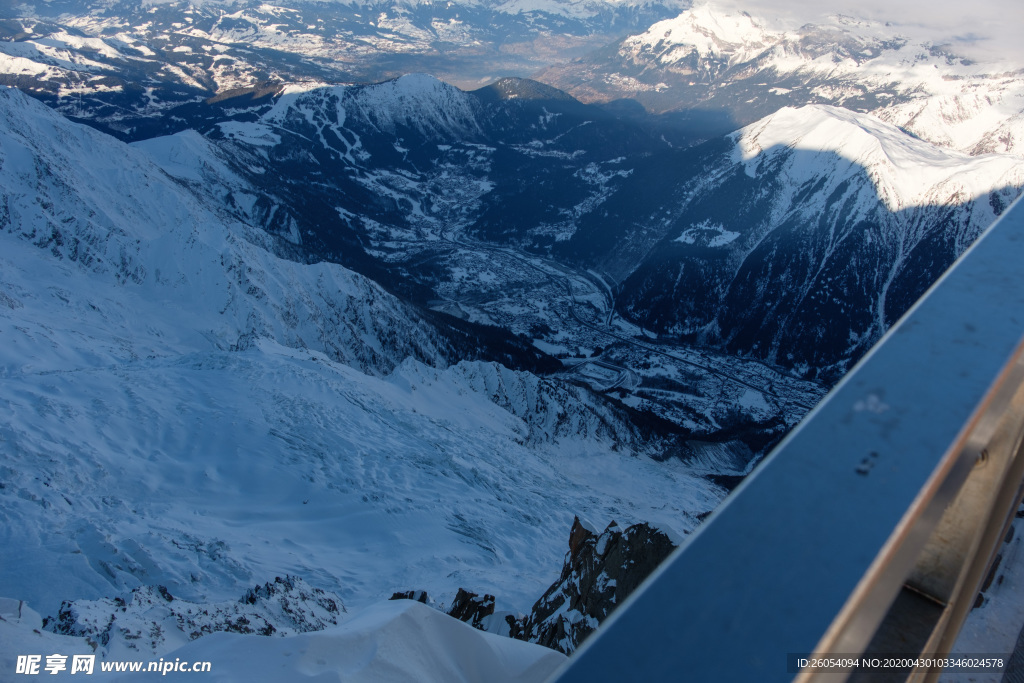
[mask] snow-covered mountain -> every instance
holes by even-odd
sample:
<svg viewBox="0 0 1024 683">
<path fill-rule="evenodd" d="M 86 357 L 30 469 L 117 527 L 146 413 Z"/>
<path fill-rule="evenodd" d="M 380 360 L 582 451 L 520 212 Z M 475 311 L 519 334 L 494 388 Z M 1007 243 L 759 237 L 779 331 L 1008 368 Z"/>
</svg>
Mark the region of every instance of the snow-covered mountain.
<svg viewBox="0 0 1024 683">
<path fill-rule="evenodd" d="M 327 264 L 306 266 L 276 258 L 266 250 L 273 245 L 264 232 L 241 222 L 211 199 L 198 197 L 160 170 L 147 155 L 84 127 L 71 125 L 12 89 L 3 89 L 0 122 L 3 126 L 5 163 L 0 230 L 64 263 L 75 264 L 110 286 L 136 285 L 124 293 L 140 304 L 163 308 L 161 319 L 145 336 L 132 333 L 137 323 L 130 304 L 119 301 L 104 302 L 104 291 L 71 291 L 66 295 L 99 317 L 97 344 L 91 352 L 101 358 L 162 357 L 168 347 L 201 339 L 221 349 L 245 348 L 255 339 L 268 338 L 286 345 L 312 349 L 365 371 L 384 373 L 409 356 L 433 363 L 445 357 L 443 341 L 407 307 L 364 278 Z M 40 291 L 20 285 L 7 296 L 18 310 Z M 16 260 L 5 276 L 13 278 L 27 266 Z M 55 361 L 68 351 L 56 342 L 51 349 Z M 42 346 L 34 352 L 49 355 Z"/>
<path fill-rule="evenodd" d="M 739 11 L 719 9 L 714 3 L 699 5 L 592 55 L 545 72 L 537 77 L 586 101 L 605 101 L 625 97 L 636 99 L 652 110 L 677 114 L 681 124 L 703 133 L 725 133 L 770 114 L 784 106 L 828 104 L 874 115 L 937 145 L 972 154 L 1000 152 L 1024 155 L 1024 72 L 1019 64 L 971 62 L 925 37 L 904 34 L 886 25 L 836 15 L 828 23 L 782 26 Z"/>
<path fill-rule="evenodd" d="M 642 445 L 621 409 L 582 388 L 481 362 L 447 363 L 446 337 L 411 308 L 363 277 L 330 263 L 307 264 L 279 258 L 266 234 L 159 169 L 144 147 L 132 147 L 65 119 L 13 89 L 0 91 L 0 241 L 0 319 L 4 457 L 0 494 L 3 546 L 19 549 L 18 560 L 0 564 L 3 591 L 52 617 L 63 599 L 112 599 L 136 587 L 164 585 L 175 598 L 202 604 L 231 600 L 253 585 L 290 573 L 337 594 L 354 611 L 408 587 L 425 588 L 444 601 L 461 586 L 498 595 L 503 609 L 525 610 L 547 585 L 562 556 L 562 534 L 577 511 L 598 519 L 655 520 L 686 532 L 723 494 L 681 461 L 662 463 L 635 456 Z"/>
<path fill-rule="evenodd" d="M 656 135 L 582 104 L 551 88 L 519 79 L 504 79 L 487 88 L 467 93 L 424 74 L 412 74 L 384 83 L 361 86 L 294 86 L 229 118 L 196 118 L 193 123 L 204 135 L 188 132 L 134 143 L 148 150 L 166 171 L 194 189 L 245 214 L 242 218 L 277 236 L 277 248 L 298 257 L 335 260 L 406 291 L 427 287 L 427 298 L 437 298 L 447 283 L 435 264 L 428 273 L 413 268 L 426 254 L 458 247 L 463 233 L 497 242 L 510 238 L 543 248 L 572 233 L 574 220 L 596 210 L 630 172 L 630 166 L 653 150 L 669 148 Z M 465 263 L 452 265 L 465 272 Z"/>
<path fill-rule="evenodd" d="M 710 143 L 693 152 L 701 169 L 686 185 L 678 212 L 668 220 L 645 260 L 624 281 L 619 304 L 628 315 L 646 327 L 798 367 L 823 369 L 842 374 L 850 360 L 861 356 L 1024 188 L 1024 161 L 1010 154 L 969 155 L 933 146 L 871 116 L 821 104 L 793 109 L 788 107 L 716 143 Z"/>
</svg>

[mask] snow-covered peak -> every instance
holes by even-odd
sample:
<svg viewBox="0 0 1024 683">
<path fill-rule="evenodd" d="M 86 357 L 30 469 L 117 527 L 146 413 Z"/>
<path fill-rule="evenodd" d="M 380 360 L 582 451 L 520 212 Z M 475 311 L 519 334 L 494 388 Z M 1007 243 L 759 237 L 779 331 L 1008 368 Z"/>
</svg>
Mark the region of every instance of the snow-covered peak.
<svg viewBox="0 0 1024 683">
<path fill-rule="evenodd" d="M 473 99 L 463 91 L 432 76 L 424 74 L 410 74 L 374 85 L 312 87 L 308 84 L 297 87 L 286 87 L 275 105 L 262 119 L 265 124 L 276 126 L 290 120 L 306 121 L 317 127 L 326 126 L 337 129 L 344 127 L 351 121 L 359 121 L 386 132 L 394 132 L 398 126 L 407 127 L 426 135 L 453 133 L 463 135 L 478 131 Z M 247 127 L 246 136 L 266 138 L 270 131 L 258 125 Z"/>
<path fill-rule="evenodd" d="M 723 11 L 710 4 L 701 4 L 673 18 L 656 23 L 643 33 L 630 38 L 623 44 L 626 50 L 652 50 L 658 53 L 660 63 L 672 63 L 694 56 L 700 59 L 723 59 L 732 64 L 748 61 L 778 41 L 783 35 L 767 28 L 763 22 L 744 12 Z"/>
<path fill-rule="evenodd" d="M 668 109 L 725 109 L 745 123 L 780 106 L 825 103 L 873 114 L 937 145 L 973 154 L 997 151 L 1024 156 L 1024 73 L 1020 65 L 994 61 L 976 62 L 955 53 L 948 44 L 936 42 L 936 35 L 911 26 L 895 26 L 841 15 L 823 16 L 817 22 L 801 24 L 791 18 L 758 16 L 727 8 L 720 1 L 699 5 L 621 42 L 613 68 L 622 72 L 606 75 L 609 99 L 619 95 L 614 84 L 630 82 L 630 91 L 648 92 L 651 106 Z"/>
<path fill-rule="evenodd" d="M 1024 182 L 1024 161 L 1012 155 L 990 154 L 975 156 L 941 148 L 913 137 L 898 128 L 875 117 L 828 105 L 810 105 L 798 108 L 787 107 L 735 133 L 735 160 L 743 162 L 749 175 L 755 176 L 760 168 L 767 168 L 773 155 L 793 150 L 811 152 L 806 155 L 796 155 L 787 168 L 797 186 L 823 174 L 821 153 L 834 153 L 837 163 L 843 163 L 853 170 L 865 169 L 874 182 L 879 196 L 891 211 L 935 203 L 936 192 L 947 192 L 952 200 L 962 203 L 999 189 Z"/>
<path fill-rule="evenodd" d="M 466 129 L 474 127 L 474 112 L 469 97 L 461 90 L 427 74 L 408 74 L 396 79 L 379 84 L 359 89 L 354 99 L 354 104 L 359 107 L 382 129 L 389 130 L 400 124 L 416 128 L 455 129 Z"/>
<path fill-rule="evenodd" d="M 898 59 L 946 61 L 968 67 L 976 65 L 974 61 L 952 52 L 950 45 L 934 32 L 919 26 L 885 23 L 851 15 L 822 13 L 810 21 L 782 14 L 762 12 L 748 13 L 743 5 L 726 0 L 703 0 L 675 17 L 658 22 L 645 31 L 624 41 L 626 49 L 664 49 L 670 47 L 688 48 L 703 58 L 727 57 L 731 63 L 741 63 L 768 48 L 783 47 L 783 52 L 798 53 L 814 58 L 826 53 L 838 64 L 847 58 L 857 64 L 878 57 L 880 51 L 898 52 L 905 47 L 911 48 Z M 1019 69 L 1004 59 L 979 67 L 986 72 Z"/>
<path fill-rule="evenodd" d="M 841 74 L 865 65 L 870 73 L 924 65 L 934 71 L 939 64 L 944 75 L 952 68 L 960 75 L 989 74 L 1015 70 L 1007 64 L 979 64 L 948 52 L 948 46 L 934 44 L 927 32 L 910 33 L 887 24 L 838 14 L 824 15 L 812 23 L 799 23 L 789 18 L 754 15 L 718 2 L 705 2 L 684 11 L 676 17 L 657 22 L 645 31 L 623 41 L 619 52 L 636 55 L 647 53 L 657 55 L 661 64 L 672 64 L 688 58 L 727 61 L 730 65 L 741 64 L 755 58 L 789 69 L 798 68 Z"/>
</svg>

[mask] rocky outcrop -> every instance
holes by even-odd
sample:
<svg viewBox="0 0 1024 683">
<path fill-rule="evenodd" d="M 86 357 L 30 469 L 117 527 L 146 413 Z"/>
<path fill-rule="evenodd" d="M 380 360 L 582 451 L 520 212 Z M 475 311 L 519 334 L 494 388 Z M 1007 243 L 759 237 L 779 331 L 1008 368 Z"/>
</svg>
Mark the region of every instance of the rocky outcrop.
<svg viewBox="0 0 1024 683">
<path fill-rule="evenodd" d="M 494 614 L 495 606 L 495 596 L 487 594 L 481 596 L 463 589 L 459 588 L 458 592 L 447 612 L 448 615 L 467 623 L 480 630 L 488 630 L 485 625 L 485 619 Z"/>
<path fill-rule="evenodd" d="M 664 531 L 643 523 L 630 526 L 623 530 L 613 521 L 600 533 L 576 518 L 570 533 L 569 548 L 560 577 L 537 602 L 528 616 L 511 624 L 512 637 L 546 646 L 567 654 L 572 653 L 580 644 L 677 546 Z"/>
<path fill-rule="evenodd" d="M 411 600 L 425 604 L 433 604 L 426 591 L 420 590 L 408 590 L 393 593 L 389 600 Z"/>
<path fill-rule="evenodd" d="M 42 626 L 53 633 L 84 637 L 107 652 L 132 650 L 155 654 L 162 653 L 186 642 L 216 631 L 266 635 L 286 635 L 321 630 L 339 623 L 339 618 L 346 610 L 336 594 L 312 587 L 300 578 L 287 576 L 249 589 L 239 601 L 207 604 L 196 603 L 176 598 L 163 586 L 147 586 L 136 588 L 125 598 L 64 601 L 56 617 L 47 617 Z"/>
</svg>

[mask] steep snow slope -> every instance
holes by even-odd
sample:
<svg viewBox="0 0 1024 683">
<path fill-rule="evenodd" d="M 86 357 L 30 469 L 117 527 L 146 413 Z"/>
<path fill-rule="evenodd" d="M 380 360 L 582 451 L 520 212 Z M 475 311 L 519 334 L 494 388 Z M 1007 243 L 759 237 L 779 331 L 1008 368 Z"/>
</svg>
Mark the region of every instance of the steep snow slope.
<svg viewBox="0 0 1024 683">
<path fill-rule="evenodd" d="M 1021 185 L 1023 162 L 1014 156 L 991 154 L 975 157 L 943 149 L 914 138 L 880 120 L 834 106 L 814 105 L 800 108 L 786 108 L 731 135 L 736 144 L 733 160 L 743 163 L 746 175 L 756 178 L 760 172 L 784 172 L 779 184 L 793 194 L 776 198 L 780 204 L 795 206 L 794 196 L 809 183 L 824 183 L 831 189 L 838 188 L 861 168 L 866 174 L 877 198 L 892 213 L 912 207 L 936 206 L 955 206 L 1005 188 Z M 807 152 L 813 155 L 832 153 L 845 161 L 844 168 L 834 168 L 799 162 L 793 152 Z M 870 195 L 860 199 L 864 208 L 873 208 Z"/>
<path fill-rule="evenodd" d="M 804 369 L 831 367 L 828 373 L 840 373 L 852 359 L 859 357 L 1024 188 L 1024 162 L 1012 155 L 968 155 L 934 147 L 870 116 L 821 105 L 793 109 L 787 108 L 726 138 L 688 154 L 699 170 L 681 190 L 681 205 L 673 220 L 664 222 L 646 260 L 627 278 L 618 304 L 646 327 Z"/>
<path fill-rule="evenodd" d="M 136 304 L 162 308 L 162 315 L 148 335 L 134 335 L 132 312 L 122 303 L 105 305 L 98 299 L 90 310 L 100 310 L 107 334 L 119 333 L 128 352 L 136 356 L 162 356 L 167 345 L 198 340 L 224 349 L 243 347 L 256 337 L 269 337 L 287 345 L 312 348 L 367 371 L 387 372 L 408 355 L 432 362 L 445 356 L 429 327 L 416 320 L 412 312 L 369 281 L 343 269 L 323 264 L 305 267 L 273 257 L 264 249 L 271 243 L 264 233 L 240 222 L 211 201 L 208 205 L 171 179 L 144 155 L 86 127 L 70 125 L 15 89 L 0 90 L 0 123 L 3 127 L 4 192 L 0 209 L 0 229 L 61 261 L 79 264 L 110 285 L 135 285 L 117 290 Z M 26 297 L 40 294 L 27 288 Z"/>
<path fill-rule="evenodd" d="M 504 608 L 525 609 L 540 593 L 562 556 L 562 537 L 576 511 L 597 519 L 661 521 L 685 532 L 722 494 L 677 462 L 661 464 L 614 450 L 620 426 L 580 390 L 563 390 L 526 375 L 478 362 L 435 371 L 414 360 L 443 358 L 426 325 L 374 284 L 334 264 L 305 265 L 276 258 L 258 244 L 262 233 L 211 206 L 150 164 L 144 152 L 67 121 L 13 90 L 0 95 L 0 242 L 0 376 L 0 438 L 4 451 L 0 495 L 3 547 L 18 549 L 17 560 L 0 565 L 3 590 L 50 615 L 62 599 L 108 597 L 136 586 L 162 584 L 182 599 L 208 602 L 237 597 L 241 588 L 289 573 L 338 594 L 356 609 L 400 589 L 423 588 L 444 600 L 460 586 L 496 594 Z M 533 414 L 561 405 L 571 431 Z M 405 357 L 397 373 L 383 375 Z"/>
<path fill-rule="evenodd" d="M 315 680 L 340 680 L 353 683 L 375 683 L 381 681 L 431 681 L 439 683 L 529 683 L 545 680 L 566 658 L 559 653 L 543 647 L 480 631 L 415 601 L 401 600 L 374 605 L 340 626 L 322 632 L 305 634 L 283 639 L 270 639 L 232 634 L 215 634 L 188 645 L 168 655 L 172 660 L 216 662 L 216 670 L 202 676 L 211 681 L 264 680 L 294 681 Z M 169 674 L 167 680 L 195 679 L 196 674 Z"/>
</svg>

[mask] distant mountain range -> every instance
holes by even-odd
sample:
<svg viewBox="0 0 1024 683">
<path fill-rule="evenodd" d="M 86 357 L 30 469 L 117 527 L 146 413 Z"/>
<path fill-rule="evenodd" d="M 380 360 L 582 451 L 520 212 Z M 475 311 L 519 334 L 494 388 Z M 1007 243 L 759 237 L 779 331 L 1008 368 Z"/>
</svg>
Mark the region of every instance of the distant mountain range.
<svg viewBox="0 0 1024 683">
<path fill-rule="evenodd" d="M 555 65 L 535 77 L 587 101 L 635 100 L 652 112 L 665 112 L 681 124 L 724 134 L 788 106 L 826 104 L 871 114 L 934 144 L 972 154 L 993 152 L 1024 153 L 1024 71 L 1020 64 L 976 63 L 950 52 L 950 47 L 902 33 L 886 25 L 839 16 L 827 23 L 770 29 L 764 21 L 745 13 L 724 12 L 704 4 L 591 54 L 563 65 Z"/>
<path fill-rule="evenodd" d="M 252 1 L 226 2 L 58 1 L 0 9 L 0 84 L 14 85 L 43 99 L 67 115 L 101 121 L 114 128 L 127 129 L 142 115 L 161 113 L 178 104 L 206 99 L 240 89 L 261 92 L 267 84 L 307 80 L 331 83 L 381 81 L 411 72 L 428 72 L 465 87 L 477 87 L 502 76 L 527 73 L 590 50 L 678 12 L 682 6 L 675 0 L 636 3 L 632 2 L 561 1 L 358 3 L 308 2 L 277 4 Z"/>
</svg>

